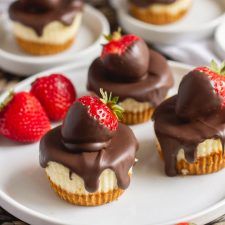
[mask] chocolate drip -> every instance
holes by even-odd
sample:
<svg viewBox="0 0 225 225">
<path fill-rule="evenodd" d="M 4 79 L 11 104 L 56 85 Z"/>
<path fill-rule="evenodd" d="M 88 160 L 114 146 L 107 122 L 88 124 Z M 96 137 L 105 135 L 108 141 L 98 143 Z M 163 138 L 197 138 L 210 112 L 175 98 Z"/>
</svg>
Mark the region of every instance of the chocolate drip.
<svg viewBox="0 0 225 225">
<path fill-rule="evenodd" d="M 175 2 L 178 0 L 130 0 L 130 2 L 140 7 L 148 7 L 149 5 L 158 3 L 159 4 L 170 4 Z"/>
<path fill-rule="evenodd" d="M 30 27 L 36 31 L 37 35 L 42 36 L 43 32 L 45 26 L 54 21 L 59 21 L 65 25 L 70 26 L 73 22 L 75 17 L 78 12 L 82 11 L 83 7 L 83 0 L 60 0 L 53 2 L 53 0 L 34 0 L 36 1 L 28 0 L 24 0 L 22 1 L 16 1 L 10 5 L 9 11 L 9 15 L 12 20 L 19 22 L 29 27 Z"/>
<path fill-rule="evenodd" d="M 224 149 L 225 133 L 225 110 L 224 108 L 213 113 L 207 116 L 198 117 L 188 121 L 180 119 L 176 114 L 175 110 L 177 102 L 177 96 L 173 96 L 167 100 L 162 103 L 156 110 L 154 114 L 155 126 L 155 131 L 161 147 L 163 154 L 165 162 L 165 171 L 168 176 L 173 176 L 177 175 L 176 166 L 177 159 L 177 155 L 180 149 L 183 149 L 185 154 L 186 159 L 191 163 L 195 161 L 197 152 L 197 148 L 198 144 L 199 144 L 207 139 L 220 139 Z M 207 98 L 203 101 L 199 102 L 198 108 L 204 107 L 205 102 L 209 100 Z M 192 88 L 193 90 L 198 89 L 198 86 L 193 86 Z"/>
<path fill-rule="evenodd" d="M 70 108 L 63 123 L 62 130 L 62 140 L 64 144 L 68 150 L 73 152 L 92 151 L 97 151 L 107 147 L 110 143 L 111 139 L 115 132 L 111 131 L 104 126 L 100 124 L 93 118 L 88 114 L 88 108 L 79 102 L 75 102 Z"/>
<path fill-rule="evenodd" d="M 150 49 L 150 56 L 148 73 L 146 74 L 145 79 L 136 82 L 128 83 L 112 81 L 108 75 L 107 71 L 102 62 L 100 58 L 97 58 L 92 64 L 89 70 L 88 78 L 88 82 L 87 86 L 88 90 L 92 91 L 96 93 L 100 96 L 99 89 L 103 87 L 106 92 L 112 92 L 115 96 L 119 96 L 121 101 L 127 98 L 132 98 L 138 101 L 143 102 L 150 102 L 154 106 L 156 106 L 163 101 L 169 89 L 173 84 L 173 79 L 169 67 L 165 58 L 158 53 Z M 124 71 L 120 71 L 125 73 L 130 68 L 124 68 Z M 132 60 L 129 64 L 133 64 Z M 139 60 L 143 60 L 141 57 Z M 142 56 L 145 57 L 145 55 Z"/>
<path fill-rule="evenodd" d="M 79 175 L 84 181 L 86 190 L 90 192 L 95 192 L 98 188 L 99 182 L 99 178 L 102 172 L 106 169 L 111 169 L 115 172 L 117 179 L 119 188 L 125 189 L 129 186 L 130 180 L 128 173 L 129 169 L 134 165 L 136 151 L 138 147 L 137 141 L 133 133 L 130 128 L 122 124 L 119 124 L 119 127 L 115 134 L 112 138 L 110 143 L 107 148 L 96 152 L 88 152 L 74 153 L 68 152 L 66 148 L 62 142 L 61 130 L 61 126 L 58 127 L 50 131 L 45 135 L 41 141 L 40 146 L 40 163 L 43 168 L 47 167 L 50 161 L 59 163 L 69 168 L 73 172 Z"/>
</svg>

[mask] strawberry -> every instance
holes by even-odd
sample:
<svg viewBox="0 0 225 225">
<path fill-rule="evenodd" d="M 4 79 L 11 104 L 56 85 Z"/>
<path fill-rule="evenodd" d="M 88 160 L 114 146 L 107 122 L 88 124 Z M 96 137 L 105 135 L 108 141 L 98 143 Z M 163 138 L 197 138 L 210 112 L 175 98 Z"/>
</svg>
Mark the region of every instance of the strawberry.
<svg viewBox="0 0 225 225">
<path fill-rule="evenodd" d="M 125 53 L 128 48 L 137 41 L 141 38 L 137 36 L 132 34 L 121 36 L 121 30 L 119 29 L 118 31 L 113 33 L 112 35 L 106 36 L 105 37 L 109 42 L 105 45 L 103 47 L 101 58 L 105 58 L 107 55 L 112 54 L 123 55 L 121 54 Z"/>
<path fill-rule="evenodd" d="M 119 97 L 116 97 L 112 98 L 112 93 L 108 96 L 107 92 L 104 92 L 101 88 L 100 91 L 101 95 L 102 93 L 102 97 L 100 100 L 98 97 L 90 96 L 84 96 L 78 99 L 77 101 L 88 107 L 88 111 L 89 115 L 99 121 L 99 123 L 103 125 L 109 129 L 110 131 L 114 131 L 117 130 L 118 126 L 118 119 L 121 119 L 123 110 L 118 104 L 117 106 L 118 98 Z"/>
<path fill-rule="evenodd" d="M 73 85 L 69 79 L 64 76 L 60 74 L 52 74 L 52 75 L 39 78 L 32 84 L 31 93 L 36 96 L 36 97 L 40 102 L 45 110 L 50 120 L 54 121 L 58 121 L 63 120 L 68 110 L 71 105 L 75 100 L 76 96 L 76 91 Z"/>
<path fill-rule="evenodd" d="M 177 225 L 196 225 L 193 223 L 184 222 L 176 224 Z"/>
<path fill-rule="evenodd" d="M 224 61 L 220 67 L 219 67 L 213 59 L 210 67 L 199 67 L 194 70 L 196 70 L 201 72 L 205 74 L 209 79 L 212 85 L 215 92 L 222 100 L 222 107 L 224 107 L 225 105 L 225 63 Z"/>
<path fill-rule="evenodd" d="M 148 71 L 149 66 L 150 52 L 148 47 L 146 43 L 139 37 L 133 34 L 129 34 L 122 36 L 120 29 L 111 35 L 105 37 L 108 41 L 108 43 L 104 45 L 100 58 L 104 66 L 107 71 L 107 75 L 111 76 L 112 79 L 116 79 L 120 81 L 126 81 L 130 82 L 140 80 L 145 77 Z"/>
<path fill-rule="evenodd" d="M 29 93 L 25 92 L 21 92 L 14 94 L 10 94 L 4 103 L 0 107 L 0 134 L 12 140 L 24 143 L 37 142 L 50 128 L 50 123 L 48 118 L 45 112 L 36 97 Z"/>
</svg>

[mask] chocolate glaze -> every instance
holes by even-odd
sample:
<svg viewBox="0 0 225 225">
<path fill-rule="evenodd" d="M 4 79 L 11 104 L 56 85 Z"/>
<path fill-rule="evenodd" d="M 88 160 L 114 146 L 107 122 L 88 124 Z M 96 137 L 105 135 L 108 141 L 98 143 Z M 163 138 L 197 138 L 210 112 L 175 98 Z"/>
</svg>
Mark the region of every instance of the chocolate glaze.
<svg viewBox="0 0 225 225">
<path fill-rule="evenodd" d="M 101 59 L 97 58 L 92 64 L 89 69 L 87 86 L 88 90 L 92 91 L 96 93 L 100 96 L 99 89 L 103 87 L 106 92 L 112 92 L 115 96 L 119 96 L 120 100 L 123 100 L 127 98 L 132 98 L 138 101 L 143 102 L 150 102 L 153 106 L 157 106 L 165 97 L 167 93 L 169 88 L 173 85 L 173 79 L 169 67 L 165 58 L 161 55 L 153 50 L 149 50 L 150 54 L 149 66 L 148 71 L 144 79 L 136 82 L 129 82 L 125 83 L 116 81 L 111 79 L 111 76 L 108 75 L 107 70 L 104 66 Z M 142 61 L 146 56 L 143 54 L 139 60 Z M 127 66 L 135 64 L 132 60 Z M 124 68 L 124 73 L 130 69 L 128 68 Z"/>
<path fill-rule="evenodd" d="M 107 72 L 107 75 L 113 80 L 120 82 L 133 82 L 144 79 L 146 77 L 149 66 L 150 55 L 148 46 L 147 45 L 142 39 L 136 41 L 130 46 L 126 50 L 122 55 L 114 54 L 109 54 L 103 58 L 102 59 L 103 64 Z"/>
<path fill-rule="evenodd" d="M 130 2 L 140 7 L 147 7 L 152 4 L 158 3 L 159 4 L 170 4 L 175 2 L 178 0 L 130 0 Z"/>
<path fill-rule="evenodd" d="M 165 162 L 165 171 L 168 176 L 173 176 L 177 175 L 176 167 L 177 155 L 180 149 L 183 149 L 187 160 L 191 163 L 196 160 L 197 146 L 199 144 L 207 139 L 220 139 L 224 149 L 225 133 L 225 109 L 220 108 L 216 110 L 219 99 L 213 92 L 212 87 L 206 75 L 204 75 L 198 72 L 193 72 L 184 78 L 181 84 L 179 92 L 179 96 L 174 96 L 163 102 L 155 111 L 153 117 L 155 121 L 155 131 L 161 147 Z M 187 111 L 185 115 L 185 110 L 181 110 L 181 116 L 186 117 L 184 119 L 177 115 L 176 109 L 182 109 L 182 105 Z M 210 113 L 206 113 L 200 109 L 205 109 Z M 188 108 L 188 104 L 190 104 L 190 109 Z M 193 96 L 195 92 L 196 96 Z M 192 98 L 193 102 L 190 99 Z"/>
<path fill-rule="evenodd" d="M 48 24 L 53 21 L 59 21 L 65 25 L 71 25 L 77 13 L 78 12 L 82 11 L 83 7 L 83 0 L 18 0 L 11 4 L 9 10 L 9 15 L 12 20 L 19 22 L 29 27 L 30 27 L 36 31 L 37 35 L 41 36 L 43 33 L 44 27 Z"/>
<path fill-rule="evenodd" d="M 138 146 L 137 141 L 133 133 L 130 128 L 120 123 L 118 129 L 115 134 L 112 138 L 110 143 L 106 148 L 96 152 L 87 152 L 75 153 L 69 152 L 62 142 L 61 127 L 58 127 L 50 131 L 45 135 L 41 141 L 40 146 L 40 163 L 43 168 L 47 168 L 49 161 L 57 162 L 69 168 L 73 172 L 79 175 L 84 181 L 86 190 L 90 192 L 95 192 L 98 188 L 99 182 L 99 178 L 102 172 L 106 169 L 112 169 L 116 175 L 119 188 L 124 189 L 128 187 L 130 182 L 130 178 L 128 174 L 129 169 L 134 165 L 136 151 Z M 86 124 L 83 124 L 83 128 L 85 128 Z"/>
<path fill-rule="evenodd" d="M 64 144 L 69 151 L 75 152 L 90 151 L 90 152 L 94 151 L 98 151 L 102 149 L 107 147 L 110 143 L 111 139 L 115 132 L 111 131 L 104 126 L 98 123 L 93 117 L 89 116 L 87 107 L 83 105 L 79 102 L 75 102 L 70 108 L 63 123 L 62 129 L 61 134 L 62 132 L 62 139 Z"/>
</svg>

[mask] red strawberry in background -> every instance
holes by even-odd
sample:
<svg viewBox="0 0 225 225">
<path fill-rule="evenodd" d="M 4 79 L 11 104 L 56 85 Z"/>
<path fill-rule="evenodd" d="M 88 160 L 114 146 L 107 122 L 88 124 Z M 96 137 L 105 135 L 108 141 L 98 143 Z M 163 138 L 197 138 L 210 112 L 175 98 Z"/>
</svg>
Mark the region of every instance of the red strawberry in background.
<svg viewBox="0 0 225 225">
<path fill-rule="evenodd" d="M 32 94 L 25 92 L 21 92 L 14 94 L 10 94 L 7 99 L 0 107 L 0 134 L 12 140 L 24 143 L 37 142 L 50 128 L 50 123 L 48 118 L 46 114 L 38 100 Z"/>
<path fill-rule="evenodd" d="M 65 146 L 72 151 L 97 151 L 102 149 L 109 144 L 111 139 L 115 132 L 118 128 L 118 119 L 122 117 L 123 110 L 118 104 L 117 106 L 118 97 L 112 98 L 111 93 L 108 97 L 108 94 L 101 89 L 102 99 L 94 96 L 84 96 L 76 100 L 76 102 L 72 105 L 67 114 L 63 123 L 62 129 L 61 131 Z"/>
<path fill-rule="evenodd" d="M 184 222 L 176 224 L 177 225 L 196 225 L 193 223 Z"/>
<path fill-rule="evenodd" d="M 105 36 L 108 41 L 108 43 L 103 46 L 101 57 L 102 62 L 112 78 L 122 81 L 130 82 L 139 80 L 145 77 L 149 67 L 149 63 L 150 55 L 149 49 L 146 43 L 139 37 L 133 34 L 130 34 L 122 36 L 121 33 L 121 29 L 111 35 Z"/>
<path fill-rule="evenodd" d="M 219 95 L 222 100 L 222 107 L 224 107 L 225 105 L 225 63 L 224 61 L 220 67 L 219 67 L 215 61 L 213 60 L 210 67 L 200 67 L 196 68 L 196 70 L 201 72 L 205 74 L 209 79 L 210 80 L 215 92 Z"/>
<path fill-rule="evenodd" d="M 60 74 L 52 74 L 52 75 L 39 78 L 32 84 L 31 93 L 36 96 L 36 97 L 40 102 L 45 110 L 48 116 L 51 121 L 58 121 L 63 120 L 68 110 L 71 105 L 75 100 L 76 96 L 76 91 L 73 85 L 69 79 L 64 76 Z"/>
</svg>

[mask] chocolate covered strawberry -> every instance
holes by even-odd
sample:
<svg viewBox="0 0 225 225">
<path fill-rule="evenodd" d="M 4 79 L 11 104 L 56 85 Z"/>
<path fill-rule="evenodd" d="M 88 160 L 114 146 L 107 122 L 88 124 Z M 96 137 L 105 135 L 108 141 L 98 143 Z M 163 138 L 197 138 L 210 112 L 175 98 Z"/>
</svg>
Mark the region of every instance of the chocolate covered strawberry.
<svg viewBox="0 0 225 225">
<path fill-rule="evenodd" d="M 225 63 L 219 68 L 216 63 L 212 60 L 211 67 L 199 67 L 195 69 L 185 76 L 181 82 L 178 91 L 177 99 L 176 104 L 176 114 L 180 117 L 186 119 L 192 120 L 209 115 L 219 110 L 225 106 Z M 204 102 L 204 104 L 201 103 Z"/>
<path fill-rule="evenodd" d="M 123 110 L 118 104 L 117 106 L 118 98 L 119 97 L 116 97 L 112 98 L 112 93 L 108 96 L 107 92 L 104 92 L 101 88 L 100 93 L 102 94 L 102 98 L 100 99 L 97 97 L 89 96 L 85 96 L 78 99 L 77 101 L 81 103 L 85 106 L 88 107 L 88 112 L 91 117 L 95 118 L 98 122 L 106 127 L 110 130 L 113 131 L 117 129 L 118 125 L 118 119 L 121 119 Z"/>
<path fill-rule="evenodd" d="M 45 112 L 36 97 L 29 93 L 25 92 L 18 93 L 9 95 L 5 102 L 0 105 L 0 134 L 12 140 L 24 143 L 37 142 L 50 128 L 50 123 L 48 118 Z"/>
<path fill-rule="evenodd" d="M 60 74 L 52 74 L 52 75 L 44 77 L 39 78 L 32 84 L 31 93 L 36 96 L 36 97 L 40 102 L 45 110 L 50 120 L 55 121 L 59 121 L 63 119 L 68 110 L 68 109 L 75 100 L 76 96 L 76 92 L 75 88 L 69 79 L 64 76 Z"/>
<path fill-rule="evenodd" d="M 108 43 L 104 45 L 102 50 L 101 59 L 106 68 L 109 72 L 110 76 L 115 79 L 122 81 L 130 82 L 139 80 L 143 78 L 146 74 L 148 70 L 149 64 L 150 55 L 148 47 L 144 41 L 139 37 L 133 34 L 130 34 L 122 36 L 120 30 L 116 31 L 112 35 L 106 36 Z"/>
<path fill-rule="evenodd" d="M 61 1 L 59 0 L 31 0 L 33 1 L 27 0 L 20 0 L 20 3 L 25 7 L 29 8 L 30 10 L 34 9 L 32 10 L 51 10 L 56 8 L 59 7 Z"/>
<path fill-rule="evenodd" d="M 225 104 L 225 63 L 224 61 L 220 67 L 219 67 L 215 61 L 212 61 L 210 67 L 199 67 L 195 69 L 205 74 L 207 76 L 211 83 L 215 92 L 216 92 L 221 99 L 221 103 L 224 108 Z"/>
<path fill-rule="evenodd" d="M 110 140 L 118 127 L 118 119 L 122 118 L 123 109 L 117 104 L 118 98 L 116 97 L 112 98 L 112 94 L 108 95 L 107 93 L 100 89 L 102 95 L 102 99 L 92 96 L 84 96 L 76 100 L 69 110 L 63 124 L 62 129 L 62 136 L 66 147 L 72 151 L 78 150 L 79 151 L 83 149 L 92 151 L 96 151 L 102 149 L 108 145 Z M 91 143 L 90 145 L 86 143 Z"/>
</svg>

